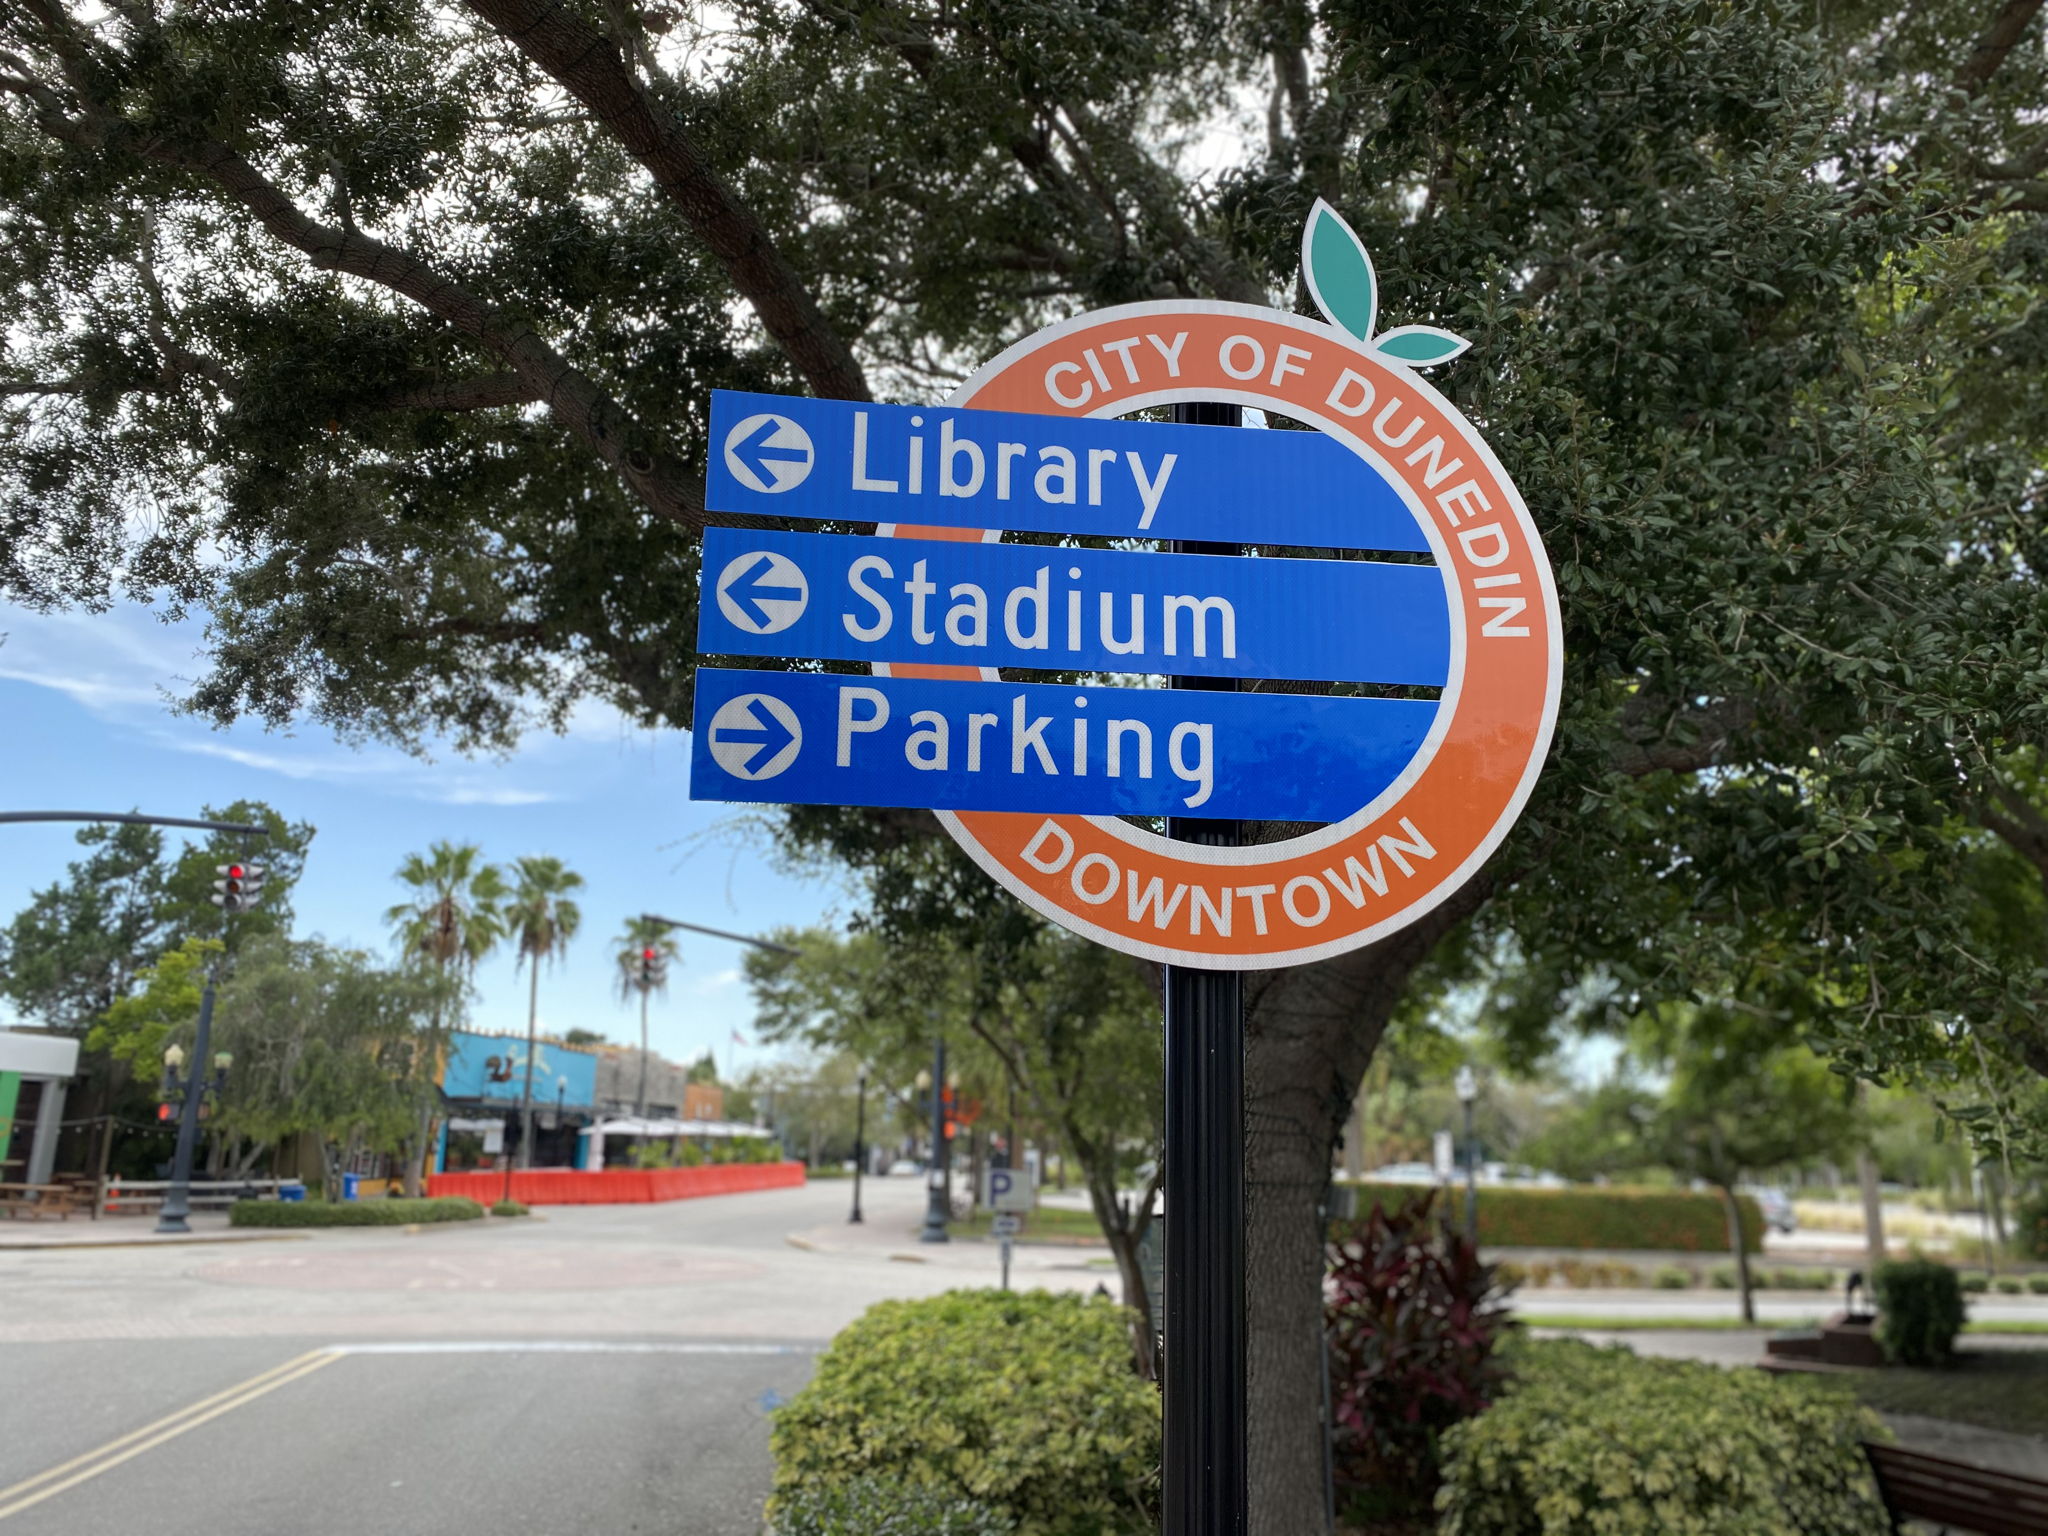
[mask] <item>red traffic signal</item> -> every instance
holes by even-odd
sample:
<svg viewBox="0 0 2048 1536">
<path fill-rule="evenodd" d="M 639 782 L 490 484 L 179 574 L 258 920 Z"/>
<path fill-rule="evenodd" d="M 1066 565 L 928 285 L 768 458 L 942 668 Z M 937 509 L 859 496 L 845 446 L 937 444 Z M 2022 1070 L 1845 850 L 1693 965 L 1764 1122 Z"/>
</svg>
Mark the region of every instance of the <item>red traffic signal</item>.
<svg viewBox="0 0 2048 1536">
<path fill-rule="evenodd" d="M 174 1117 L 173 1106 L 168 1103 L 163 1103 L 158 1106 L 157 1117 L 160 1122 L 170 1122 Z"/>
<path fill-rule="evenodd" d="M 657 958 L 657 951 L 650 947 L 643 950 L 642 957 L 644 962 L 651 966 Z"/>
</svg>

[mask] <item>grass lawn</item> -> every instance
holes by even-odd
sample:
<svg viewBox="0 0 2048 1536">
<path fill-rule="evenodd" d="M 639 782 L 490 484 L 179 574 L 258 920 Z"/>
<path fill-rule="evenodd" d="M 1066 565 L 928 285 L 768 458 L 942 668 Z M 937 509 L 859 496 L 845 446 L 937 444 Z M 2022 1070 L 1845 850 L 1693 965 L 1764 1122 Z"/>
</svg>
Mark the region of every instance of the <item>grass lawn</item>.
<svg viewBox="0 0 2048 1536">
<path fill-rule="evenodd" d="M 1948 1368 L 1923 1370 L 1895 1367 L 1832 1378 L 1846 1384 L 1864 1404 L 1879 1410 L 1928 1416 L 2021 1434 L 2048 1435 L 2048 1350 L 1998 1350 L 1962 1351 Z"/>
<path fill-rule="evenodd" d="M 1018 1242 L 1082 1243 L 1102 1243 L 1101 1228 L 1091 1210 L 1059 1207 L 1042 1207 L 1023 1216 Z M 951 1233 L 962 1238 L 987 1238 L 990 1234 L 991 1213 L 979 1210 L 972 1218 L 950 1224 Z"/>
</svg>

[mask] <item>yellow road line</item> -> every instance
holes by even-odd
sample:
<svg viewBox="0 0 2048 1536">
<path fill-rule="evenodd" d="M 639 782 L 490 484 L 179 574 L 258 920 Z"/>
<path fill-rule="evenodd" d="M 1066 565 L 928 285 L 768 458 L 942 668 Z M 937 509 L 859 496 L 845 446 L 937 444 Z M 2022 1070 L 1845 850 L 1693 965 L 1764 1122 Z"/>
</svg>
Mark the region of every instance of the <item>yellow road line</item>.
<svg viewBox="0 0 2048 1536">
<path fill-rule="evenodd" d="M 302 1355 L 31 1478 L 0 1491 L 0 1521 L 121 1464 L 196 1427 L 334 1362 L 342 1356 L 325 1349 Z"/>
</svg>

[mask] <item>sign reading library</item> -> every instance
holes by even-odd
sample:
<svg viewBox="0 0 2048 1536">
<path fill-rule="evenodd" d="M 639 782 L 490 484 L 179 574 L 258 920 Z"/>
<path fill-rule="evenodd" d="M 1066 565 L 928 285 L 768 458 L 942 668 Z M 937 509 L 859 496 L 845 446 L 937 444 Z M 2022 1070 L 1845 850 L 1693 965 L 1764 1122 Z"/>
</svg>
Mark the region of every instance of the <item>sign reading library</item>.
<svg viewBox="0 0 2048 1536">
<path fill-rule="evenodd" d="M 1478 869 L 1515 820 L 1543 763 L 1557 709 L 1562 660 L 1557 602 L 1548 560 L 1518 492 L 1477 432 L 1415 370 L 1463 352 L 1460 339 L 1421 325 L 1375 334 L 1376 292 L 1368 256 L 1335 213 L 1319 203 L 1304 239 L 1305 271 L 1328 323 L 1252 306 L 1179 300 L 1094 311 L 1032 335 L 981 369 L 944 406 L 906 407 L 716 392 L 706 502 L 716 511 L 877 526 L 875 535 L 713 529 L 705 536 L 699 649 L 709 655 L 866 664 L 867 673 L 700 668 L 690 794 L 699 799 L 929 807 L 990 875 L 1047 916 L 1104 944 L 1170 963 L 1259 969 L 1314 960 L 1371 942 L 1432 908 Z M 1208 847 L 1168 839 L 1141 823 L 1169 815 L 1311 824 L 1314 831 L 1252 846 Z M 1316 430 L 1232 429 L 1116 419 L 1183 400 L 1237 402 Z M 1171 540 L 1252 546 L 1244 558 L 1165 552 Z M 1232 691 L 1160 688 L 1169 675 L 1243 680 Z"/>
</svg>

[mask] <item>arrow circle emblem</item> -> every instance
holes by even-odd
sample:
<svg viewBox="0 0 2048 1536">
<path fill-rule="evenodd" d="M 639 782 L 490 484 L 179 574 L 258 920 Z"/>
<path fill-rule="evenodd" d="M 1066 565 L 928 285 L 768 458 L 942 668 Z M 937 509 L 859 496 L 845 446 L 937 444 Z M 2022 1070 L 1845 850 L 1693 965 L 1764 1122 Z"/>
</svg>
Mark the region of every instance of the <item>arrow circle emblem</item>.
<svg viewBox="0 0 2048 1536">
<path fill-rule="evenodd" d="M 724 465 L 743 486 L 768 495 L 788 491 L 804 482 L 816 461 L 812 441 L 802 427 L 790 418 L 772 413 L 759 413 L 743 419 L 727 433 L 723 447 Z"/>
<path fill-rule="evenodd" d="M 747 782 L 770 779 L 787 769 L 799 754 L 802 738 L 800 723 L 794 711 L 784 702 L 766 693 L 750 693 L 730 699 L 715 712 L 709 725 L 709 751 L 718 768 Z"/>
<path fill-rule="evenodd" d="M 808 582 L 801 569 L 788 557 L 768 551 L 753 551 L 728 561 L 716 584 L 716 600 L 725 618 L 749 634 L 773 634 L 788 628 L 802 616 L 808 600 Z"/>
</svg>

